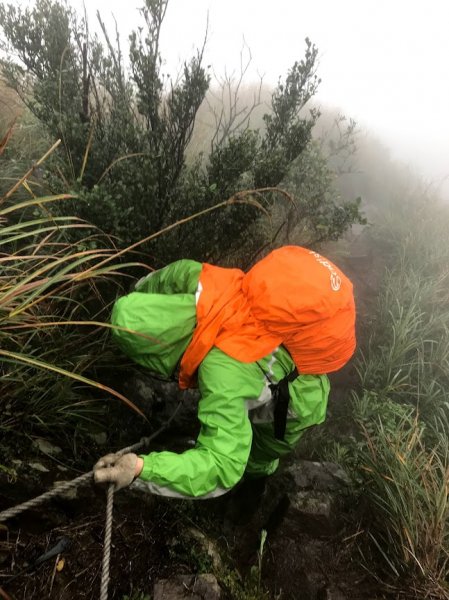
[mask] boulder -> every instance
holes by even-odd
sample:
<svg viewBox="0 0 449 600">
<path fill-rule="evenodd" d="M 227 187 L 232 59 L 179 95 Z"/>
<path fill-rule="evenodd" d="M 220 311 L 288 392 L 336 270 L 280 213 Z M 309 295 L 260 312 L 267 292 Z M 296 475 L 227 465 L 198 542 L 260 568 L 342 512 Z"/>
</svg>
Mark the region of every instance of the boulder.
<svg viewBox="0 0 449 600">
<path fill-rule="evenodd" d="M 303 490 L 308 490 L 310 489 L 323 492 L 328 491 L 341 491 L 350 484 L 350 479 L 346 472 L 337 464 L 329 462 L 317 462 L 302 460 L 296 462 L 288 467 L 286 471 L 287 476 L 291 477 L 296 488 Z"/>
<path fill-rule="evenodd" d="M 282 600 L 345 600 L 345 596 L 339 587 L 334 584 L 339 568 L 338 549 L 335 545 L 336 535 L 340 529 L 345 509 L 345 497 L 351 480 L 341 467 L 333 463 L 325 462 L 321 463 L 301 460 L 288 466 L 283 472 L 268 480 L 264 503 L 266 508 L 269 504 L 271 514 L 266 524 L 269 534 L 270 554 L 263 573 L 281 593 Z"/>
<path fill-rule="evenodd" d="M 49 441 L 43 438 L 36 438 L 33 442 L 33 446 L 37 449 L 44 454 L 52 456 L 62 453 L 62 449 L 59 447 L 50 443 Z"/>
<path fill-rule="evenodd" d="M 298 535 L 305 534 L 317 538 L 334 535 L 338 531 L 343 497 L 350 482 L 349 477 L 341 467 L 333 463 L 325 462 L 321 463 L 301 460 L 294 463 L 285 469 L 283 473 L 268 481 L 266 493 L 265 512 L 268 507 L 271 514 L 270 521 L 280 526 L 287 536 L 296 539 Z"/>
</svg>

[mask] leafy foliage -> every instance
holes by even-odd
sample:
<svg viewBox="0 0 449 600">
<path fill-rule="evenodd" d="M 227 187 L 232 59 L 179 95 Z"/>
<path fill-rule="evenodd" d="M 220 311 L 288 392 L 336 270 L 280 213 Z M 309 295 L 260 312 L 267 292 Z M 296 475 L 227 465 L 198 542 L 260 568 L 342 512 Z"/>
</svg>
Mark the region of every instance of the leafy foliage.
<svg viewBox="0 0 449 600">
<path fill-rule="evenodd" d="M 37 0 L 32 7 L 23 9 L 12 4 L 0 4 L 0 22 L 6 42 L 2 45 L 9 58 L 2 63 L 3 75 L 10 86 L 17 90 L 28 108 L 42 125 L 51 139 L 61 138 L 63 149 L 47 168 L 45 176 L 51 194 L 69 190 L 77 194 L 76 214 L 129 243 L 137 241 L 179 219 L 207 208 L 245 189 L 272 187 L 282 183 L 291 167 L 310 145 L 311 133 L 319 114 L 317 110 L 306 111 L 305 106 L 315 93 L 319 82 L 316 73 L 317 48 L 307 39 L 304 59 L 296 62 L 272 94 L 271 111 L 264 115 L 264 129 L 235 128 L 217 144 L 213 143 L 208 157 L 186 162 L 186 153 L 192 134 L 196 115 L 209 87 L 210 78 L 203 64 L 203 48 L 185 62 L 179 77 L 174 80 L 163 74 L 159 43 L 168 0 L 147 0 L 141 11 L 144 25 L 129 36 L 129 70 L 126 64 L 117 31 L 113 41 L 98 13 L 103 39 L 89 33 L 88 23 L 65 4 L 56 0 Z M 167 237 L 153 245 L 153 250 L 166 261 L 188 255 L 200 259 L 219 260 L 242 246 L 241 255 L 245 254 L 245 239 L 251 226 L 251 245 L 258 246 L 267 242 L 268 228 L 253 226 L 261 217 L 252 207 L 233 207 L 186 227 L 174 238 Z M 360 216 L 356 203 L 337 211 L 329 198 L 319 198 L 317 189 L 316 201 L 308 203 L 309 222 L 317 221 L 315 232 L 308 237 L 313 241 L 337 237 Z"/>
<path fill-rule="evenodd" d="M 117 295 L 123 294 L 132 268 L 150 268 L 136 261 L 135 249 L 141 241 L 128 248 L 117 250 L 112 239 L 77 217 L 55 213 L 54 207 L 72 201 L 73 197 L 65 194 L 37 197 L 33 193 L 32 174 L 56 148 L 57 143 L 22 176 L 0 200 L 0 363 L 0 380 L 4 394 L 1 399 L 0 430 L 14 438 L 18 433 L 49 435 L 53 439 L 66 441 L 69 446 L 92 429 L 104 431 L 104 421 L 109 401 L 113 396 L 142 416 L 142 412 L 125 397 L 102 382 L 106 374 L 119 365 L 123 359 L 116 355 L 109 339 L 109 318 L 111 307 Z M 17 192 L 22 188 L 28 197 L 19 201 Z M 251 202 L 241 195 L 234 202 Z M 124 257 L 132 257 L 132 261 L 124 262 Z M 164 231 L 152 235 L 158 238 Z M 210 207 L 209 214 L 218 207 Z"/>
<path fill-rule="evenodd" d="M 336 174 L 329 164 L 320 147 L 318 142 L 312 141 L 295 161 L 291 167 L 285 179 L 285 188 L 292 194 L 295 199 L 296 206 L 288 211 L 288 220 L 289 236 L 304 245 L 318 244 L 324 241 L 337 240 L 355 223 L 366 224 L 366 219 L 360 215 L 361 198 L 351 201 L 342 201 L 337 194 L 335 187 Z"/>
</svg>

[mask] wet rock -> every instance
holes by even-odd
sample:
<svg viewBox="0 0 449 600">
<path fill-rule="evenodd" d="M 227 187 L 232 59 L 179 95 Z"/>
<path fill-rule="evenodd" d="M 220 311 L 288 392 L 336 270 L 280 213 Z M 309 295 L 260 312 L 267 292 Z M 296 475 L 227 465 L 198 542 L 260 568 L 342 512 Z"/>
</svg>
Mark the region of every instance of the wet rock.
<svg viewBox="0 0 449 600">
<path fill-rule="evenodd" d="M 285 522 L 284 524 L 289 536 L 294 538 L 301 533 L 306 533 L 315 537 L 330 536 L 336 533 L 338 520 L 336 507 L 334 498 L 328 494 L 320 492 L 301 491 L 289 495 L 289 504 L 284 518 Z"/>
<path fill-rule="evenodd" d="M 192 538 L 199 543 L 200 547 L 204 552 L 211 560 L 213 566 L 215 570 L 219 570 L 223 568 L 223 565 L 219 551 L 216 543 L 202 532 L 195 528 L 192 527 L 187 529 L 186 533 Z"/>
<path fill-rule="evenodd" d="M 50 471 L 49 469 L 40 463 L 38 462 L 31 462 L 27 464 L 33 469 L 43 473 L 49 473 Z"/>
<path fill-rule="evenodd" d="M 176 400 L 179 394 L 179 390 L 175 382 L 163 382 L 143 373 L 134 373 L 122 382 L 124 393 L 134 402 L 139 405 L 148 417 L 152 416 L 154 412 L 157 412 L 160 404 L 167 399 L 172 400 Z"/>
<path fill-rule="evenodd" d="M 44 454 L 52 456 L 59 454 L 63 451 L 61 448 L 52 444 L 44 438 L 38 438 L 33 441 L 33 446 Z"/>
<path fill-rule="evenodd" d="M 264 511 L 269 511 L 268 521 L 277 526 L 281 526 L 286 535 L 294 539 L 301 534 L 306 534 L 317 538 L 334 535 L 338 530 L 341 519 L 340 514 L 344 495 L 350 482 L 349 478 L 342 468 L 335 464 L 327 462 L 321 463 L 306 461 L 299 461 L 289 466 L 281 475 L 268 480 L 264 503 Z"/>
<path fill-rule="evenodd" d="M 287 468 L 286 474 L 292 478 L 296 488 L 306 490 L 311 489 L 319 491 L 337 491 L 343 489 L 350 484 L 350 479 L 346 472 L 338 465 L 334 463 L 326 462 L 299 461 Z"/>
<path fill-rule="evenodd" d="M 187 436 L 196 436 L 196 432 L 198 421 L 197 417 L 199 394 L 198 390 L 185 390 L 181 391 L 176 383 L 158 383 L 156 390 L 156 402 L 153 409 L 153 417 L 156 422 L 164 423 L 175 414 L 174 418 L 171 422 L 171 428 L 177 429 Z"/>
<path fill-rule="evenodd" d="M 266 525 L 269 535 L 270 557 L 264 573 L 274 585 L 274 589 L 282 590 L 282 600 L 345 600 L 345 595 L 335 583 L 335 573 L 339 568 L 337 554 L 339 547 L 334 543 L 343 519 L 348 488 L 351 481 L 342 468 L 335 464 L 326 462 L 297 461 L 289 466 L 282 472 L 267 481 L 266 497 L 263 502 L 265 512 L 269 506 L 269 515 L 265 514 Z"/>
<path fill-rule="evenodd" d="M 171 422 L 171 429 L 176 429 L 190 436 L 197 430 L 197 412 L 199 396 L 198 390 L 180 390 L 177 382 L 160 380 L 143 373 L 134 373 L 129 377 L 122 381 L 116 389 L 119 389 L 142 410 L 156 428 L 166 422 L 176 412 L 175 418 Z"/>
<path fill-rule="evenodd" d="M 98 446 L 103 446 L 107 444 L 108 438 L 106 432 L 100 432 L 96 433 L 90 433 L 89 436 Z"/>
<path fill-rule="evenodd" d="M 221 597 L 221 590 L 219 585 L 214 575 L 210 574 L 202 574 L 195 578 L 195 582 L 193 588 L 193 592 L 203 599 L 208 600 L 219 600 Z"/>
<path fill-rule="evenodd" d="M 153 591 L 153 600 L 183 600 L 186 598 L 193 600 L 220 600 L 221 596 L 221 590 L 214 575 L 210 574 L 203 574 L 199 575 L 181 575 L 175 576 L 170 579 L 160 580 L 155 583 Z"/>
</svg>

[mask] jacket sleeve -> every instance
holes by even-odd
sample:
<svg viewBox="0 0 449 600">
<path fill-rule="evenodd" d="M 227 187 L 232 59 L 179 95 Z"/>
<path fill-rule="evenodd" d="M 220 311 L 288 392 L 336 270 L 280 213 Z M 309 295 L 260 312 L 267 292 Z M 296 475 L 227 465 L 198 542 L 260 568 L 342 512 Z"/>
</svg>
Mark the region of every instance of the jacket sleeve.
<svg viewBox="0 0 449 600">
<path fill-rule="evenodd" d="M 252 432 L 245 401 L 258 397 L 264 385 L 263 379 L 254 364 L 244 364 L 229 357 L 215 347 L 209 353 L 200 366 L 198 379 L 201 396 L 198 415 L 201 425 L 201 429 L 195 447 L 180 454 L 169 452 L 155 452 L 143 457 L 144 465 L 141 475 L 134 485 L 145 487 L 153 493 L 174 497 L 209 498 L 228 492 L 241 478 L 245 470 L 251 448 Z"/>
</svg>

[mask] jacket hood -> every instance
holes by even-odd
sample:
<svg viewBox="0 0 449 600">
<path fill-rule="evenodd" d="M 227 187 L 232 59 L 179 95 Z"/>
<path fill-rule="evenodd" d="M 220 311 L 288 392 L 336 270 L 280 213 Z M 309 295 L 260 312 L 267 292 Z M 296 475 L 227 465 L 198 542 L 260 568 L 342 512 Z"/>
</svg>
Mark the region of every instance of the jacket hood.
<svg viewBox="0 0 449 600">
<path fill-rule="evenodd" d="M 166 294 L 133 292 L 128 295 L 120 298 L 115 302 L 112 313 L 111 324 L 117 329 L 113 329 L 113 337 L 123 352 L 134 361 L 166 379 L 172 376 L 192 338 L 196 322 L 196 313 L 195 298 L 193 294 Z"/>
</svg>

